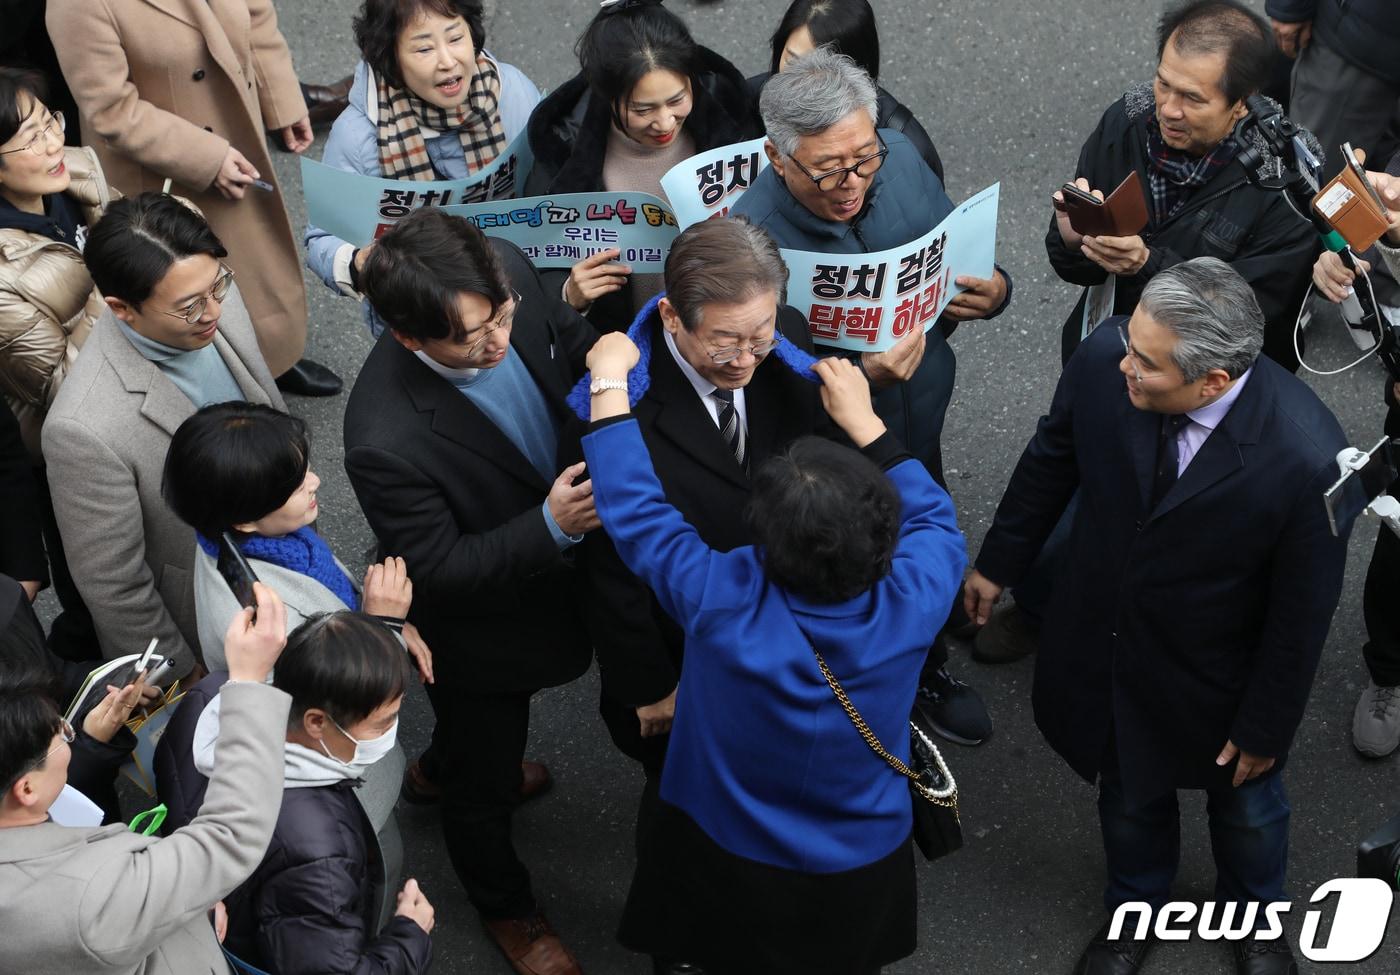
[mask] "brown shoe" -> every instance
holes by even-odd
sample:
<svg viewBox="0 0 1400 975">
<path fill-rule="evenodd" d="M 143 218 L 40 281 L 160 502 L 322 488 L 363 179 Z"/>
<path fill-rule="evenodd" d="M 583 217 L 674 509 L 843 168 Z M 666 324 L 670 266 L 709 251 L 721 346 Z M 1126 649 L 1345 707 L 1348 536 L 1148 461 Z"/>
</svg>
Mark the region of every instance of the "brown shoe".
<svg viewBox="0 0 1400 975">
<path fill-rule="evenodd" d="M 519 794 L 519 802 L 524 803 L 541 795 L 550 790 L 553 784 L 552 775 L 544 764 L 525 760 L 522 764 L 523 776 Z"/>
<path fill-rule="evenodd" d="M 1037 651 L 1040 633 L 1039 626 L 1027 617 L 1014 602 L 996 611 L 976 635 L 971 653 L 972 659 L 985 664 L 1003 664 L 1019 660 Z"/>
<path fill-rule="evenodd" d="M 300 87 L 308 110 L 308 115 L 313 126 L 330 125 L 348 105 L 348 95 L 353 82 L 353 74 L 329 85 L 310 85 L 302 83 Z"/>
<path fill-rule="evenodd" d="M 486 930 L 516 972 L 522 975 L 582 975 L 582 971 L 577 961 L 563 944 L 542 913 L 537 911 L 533 916 L 521 919 L 483 920 Z"/>
<path fill-rule="evenodd" d="M 407 802 L 417 805 L 427 805 L 439 802 L 442 794 L 440 786 L 423 772 L 420 760 L 416 759 L 406 767 L 401 784 L 401 797 Z"/>
</svg>

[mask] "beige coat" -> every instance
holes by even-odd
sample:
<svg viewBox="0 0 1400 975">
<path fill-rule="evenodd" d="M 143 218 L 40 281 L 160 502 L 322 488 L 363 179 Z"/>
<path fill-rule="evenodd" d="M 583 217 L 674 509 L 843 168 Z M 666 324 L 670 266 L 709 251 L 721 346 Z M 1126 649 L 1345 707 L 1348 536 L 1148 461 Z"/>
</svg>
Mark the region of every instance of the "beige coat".
<svg viewBox="0 0 1400 975">
<path fill-rule="evenodd" d="M 194 532 L 166 506 L 159 489 L 171 436 L 196 409 L 188 397 L 131 345 L 108 310 L 95 324 L 90 337 L 53 404 L 43 428 L 42 444 L 56 516 L 74 580 L 92 614 L 103 653 L 108 658 L 141 651 L 152 637 L 160 638 L 159 652 L 176 658 L 176 675 L 186 675 L 195 663 L 198 638 L 193 589 Z M 286 409 L 259 351 L 237 285 L 225 299 L 215 345 L 248 400 Z"/>
<path fill-rule="evenodd" d="M 36 466 L 40 460 L 40 431 L 43 418 L 96 319 L 106 308 L 85 266 L 78 247 L 16 228 L 0 228 L 0 390 L 18 419 L 26 446 Z M 121 196 L 108 186 L 93 150 L 83 147 L 65 148 L 64 159 L 72 180 L 66 196 L 80 208 L 80 220 L 89 228 L 103 213 L 111 200 Z"/>
<path fill-rule="evenodd" d="M 283 802 L 285 733 L 291 700 L 286 693 L 264 684 L 246 682 L 223 685 L 216 767 L 197 818 L 167 838 L 139 836 L 120 824 L 94 828 L 70 828 L 51 823 L 0 829 L 0 913 L 5 933 L 0 939 L 0 974 L 9 975 L 78 975 L 82 973 L 129 973 L 133 975 L 186 975 L 229 972 L 206 915 L 210 908 L 247 878 L 263 859 Z"/>
<path fill-rule="evenodd" d="M 300 359 L 306 340 L 307 310 L 300 258 L 280 188 L 270 193 L 249 187 L 242 201 L 227 201 L 212 185 L 230 145 L 238 149 L 268 182 L 276 183 L 264 130 L 284 128 L 307 114 L 287 45 L 277 27 L 271 0 L 49 0 L 46 21 L 66 79 L 81 110 L 83 131 L 98 153 L 110 183 L 128 195 L 160 189 L 166 177 L 175 180 L 174 191 L 195 202 L 230 253 L 227 262 L 238 274 L 265 358 L 275 376 Z"/>
</svg>

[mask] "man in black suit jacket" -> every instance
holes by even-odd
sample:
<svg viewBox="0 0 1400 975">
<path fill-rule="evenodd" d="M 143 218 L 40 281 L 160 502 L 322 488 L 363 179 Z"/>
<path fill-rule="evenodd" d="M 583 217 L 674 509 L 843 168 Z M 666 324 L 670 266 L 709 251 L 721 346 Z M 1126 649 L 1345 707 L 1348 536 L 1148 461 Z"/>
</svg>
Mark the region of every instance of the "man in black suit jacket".
<svg viewBox="0 0 1400 975">
<path fill-rule="evenodd" d="M 403 555 L 415 586 L 411 618 L 434 653 L 436 681 L 432 691 L 438 723 L 434 741 L 441 789 L 444 836 L 454 867 L 497 944 L 519 972 L 571 975 L 580 969 L 543 918 L 510 837 L 511 810 L 549 783 L 542 766 L 521 771 L 533 692 L 573 680 L 586 670 L 592 653 L 579 604 L 581 586 L 570 549 L 598 524 L 588 482 L 575 485 L 583 465 L 559 468 L 557 442 L 572 421 L 563 402 L 597 333 L 541 281 L 518 247 L 485 237 L 467 221 L 427 207 L 401 222 L 374 245 L 361 276 L 365 294 L 389 327 L 368 357 L 348 401 L 345 419 L 345 463 L 357 498 L 382 547 Z"/>
<path fill-rule="evenodd" d="M 1021 457 L 966 586 L 969 615 L 984 621 L 1003 587 L 1017 584 L 1078 489 L 1066 561 L 1043 633 L 1033 692 L 1036 721 L 1049 742 L 1083 778 L 1097 781 L 1108 872 L 1105 902 L 1110 913 L 1129 900 L 1163 906 L 1176 869 L 1179 833 L 1176 789 L 1205 789 L 1218 874 L 1215 900 L 1257 904 L 1283 899 L 1289 809 L 1279 773 L 1303 713 L 1342 582 L 1346 539 L 1330 532 L 1321 495 L 1338 475 L 1336 455 L 1347 443 L 1333 415 L 1304 384 L 1260 353 L 1265 321 L 1248 282 L 1218 258 L 1199 258 L 1162 271 L 1149 282 L 1130 320 L 1108 319 L 1069 360 L 1050 409 Z M 1076 972 L 1121 974 L 1136 972 L 1150 942 L 1110 941 L 1106 924 L 1086 950 Z M 1250 939 L 1234 943 L 1238 971 L 1259 975 L 1296 971 L 1286 942 Z"/>
<path fill-rule="evenodd" d="M 809 371 L 811 341 L 803 314 L 781 303 L 788 274 L 775 245 L 764 231 L 739 220 L 711 220 L 687 229 L 673 244 L 666 267 L 667 293 L 643 309 L 630 333 L 643 351 L 646 382 L 633 387 L 634 412 L 669 500 L 712 548 L 730 550 L 753 542 L 744 514 L 753 469 L 803 435 L 833 430 Z M 596 532 L 586 542 L 591 587 L 590 620 L 602 681 L 601 713 L 619 750 L 643 763 L 648 775 L 648 795 L 653 794 L 661 768 L 680 672 L 684 635 L 642 582 L 621 563 L 604 533 Z M 571 402 L 587 411 L 582 389 Z M 788 343 L 780 350 L 774 346 L 780 334 Z M 727 436 L 720 421 L 733 425 Z"/>
</svg>

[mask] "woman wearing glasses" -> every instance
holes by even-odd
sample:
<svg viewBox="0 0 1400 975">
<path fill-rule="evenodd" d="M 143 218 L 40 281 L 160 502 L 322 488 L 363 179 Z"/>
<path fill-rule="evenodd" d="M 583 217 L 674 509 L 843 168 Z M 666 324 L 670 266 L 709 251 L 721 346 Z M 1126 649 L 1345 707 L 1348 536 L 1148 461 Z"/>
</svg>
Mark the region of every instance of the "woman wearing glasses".
<svg viewBox="0 0 1400 975">
<path fill-rule="evenodd" d="M 659 180 L 668 170 L 698 152 L 758 137 L 762 133 L 739 71 L 722 56 L 696 43 L 685 24 L 656 0 L 610 0 L 596 16 L 576 46 L 582 71 L 541 101 L 530 120 L 529 133 L 535 160 L 526 187 L 526 195 L 586 192 L 643 192 L 666 199 Z M 563 270 L 542 272 L 548 288 L 562 289 L 563 297 L 602 331 L 625 329 L 637 312 L 662 289 L 661 274 L 632 275 L 615 248 L 578 262 L 567 274 Z"/>
<path fill-rule="evenodd" d="M 65 611 L 53 624 L 54 651 L 71 660 L 97 655 L 91 619 L 68 573 L 42 466 L 40 432 L 47 410 L 104 305 L 81 258 L 88 228 L 102 215 L 108 202 L 119 195 L 107 185 L 92 149 L 64 147 L 65 117 L 45 105 L 43 79 L 36 74 L 0 66 L 0 351 L 0 389 L 15 415 L 35 470 L 43 511 L 42 524 L 54 587 Z M 22 581 L 31 600 L 37 595 L 41 580 Z"/>
</svg>

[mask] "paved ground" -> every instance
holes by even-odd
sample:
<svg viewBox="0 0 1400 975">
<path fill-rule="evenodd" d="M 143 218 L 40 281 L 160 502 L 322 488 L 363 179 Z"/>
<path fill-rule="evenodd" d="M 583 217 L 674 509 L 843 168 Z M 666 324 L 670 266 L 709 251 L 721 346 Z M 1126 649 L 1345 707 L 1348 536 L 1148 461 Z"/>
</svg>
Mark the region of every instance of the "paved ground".
<svg viewBox="0 0 1400 975">
<path fill-rule="evenodd" d="M 955 202 L 999 179 L 1003 186 L 998 259 L 1016 278 L 1016 304 L 995 323 L 965 325 L 954 338 L 961 370 L 944 440 L 949 475 L 970 547 L 975 552 L 1015 461 L 1050 395 L 1059 370 L 1059 325 L 1077 296 L 1051 273 L 1041 244 L 1051 191 L 1070 175 L 1079 146 L 1105 106 L 1130 83 L 1150 77 L 1155 0 L 963 3 L 946 0 L 876 0 L 886 47 L 881 82 L 912 106 L 940 148 Z M 997 723 L 996 737 L 979 749 L 948 749 L 962 789 L 967 848 L 945 861 L 921 866 L 921 949 L 892 972 L 1066 973 L 1101 917 L 1102 861 L 1092 792 L 1043 743 L 1028 714 L 1031 662 L 993 670 L 963 659 L 954 668 L 983 692 Z M 630 878 L 632 825 L 641 776 L 611 746 L 596 712 L 596 674 L 538 697 L 530 752 L 553 767 L 556 791 L 519 814 L 518 839 L 549 915 L 591 973 L 642 973 L 650 968 L 615 944 L 612 936 Z M 1291 889 L 1302 902 L 1322 880 L 1351 874 L 1358 835 L 1395 812 L 1396 764 L 1362 761 L 1349 746 L 1350 712 L 1363 682 L 1360 588 L 1375 529 L 1367 522 L 1353 542 L 1346 588 L 1287 777 L 1294 807 Z M 437 973 L 505 973 L 509 970 L 485 940 L 447 862 L 434 814 L 407 807 L 400 812 L 409 864 L 437 908 Z M 597 5 L 580 0 L 517 0 L 500 5 L 487 34 L 494 54 L 521 67 L 540 87 L 556 87 L 577 69 L 571 46 Z M 313 425 L 315 470 L 324 478 L 322 527 L 343 556 L 360 554 L 372 540 L 342 471 L 339 398 L 290 404 Z M 671 1 L 701 40 L 726 54 L 747 74 L 767 66 L 766 41 L 787 0 Z M 303 78 L 323 81 L 343 76 L 354 65 L 349 2 L 278 0 L 279 14 Z M 351 381 L 369 346 L 355 306 L 308 278 L 314 331 L 309 352 Z M 1381 372 L 1369 362 L 1364 369 L 1314 383 L 1357 443 L 1379 436 Z M 1213 876 L 1200 802 L 1187 797 L 1180 890 L 1187 897 L 1207 898 Z M 1229 971 L 1221 946 L 1194 943 L 1160 950 L 1146 970 L 1155 974 Z M 430 729 L 426 700 L 415 692 L 402 727 L 405 746 L 416 753 Z M 295 162 L 284 154 L 276 162 L 295 223 L 305 218 Z M 1351 971 L 1393 973 L 1400 964 L 1400 932 L 1375 957 Z M 1351 347 L 1319 340 L 1317 354 L 1337 364 Z M 1302 905 L 1289 929 L 1296 944 Z"/>
</svg>

